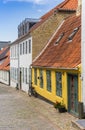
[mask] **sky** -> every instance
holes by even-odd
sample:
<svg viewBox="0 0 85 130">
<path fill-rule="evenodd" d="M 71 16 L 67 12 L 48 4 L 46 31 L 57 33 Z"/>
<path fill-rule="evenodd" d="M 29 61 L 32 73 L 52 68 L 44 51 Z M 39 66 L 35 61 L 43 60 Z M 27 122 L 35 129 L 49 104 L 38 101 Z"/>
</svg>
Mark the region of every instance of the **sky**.
<svg viewBox="0 0 85 130">
<path fill-rule="evenodd" d="M 12 42 L 16 40 L 18 36 L 18 32 L 17 28 L 20 23 L 26 18 L 39 18 L 47 12 L 56 6 L 63 1 L 65 0 L 0 0 L 0 41 L 10 41 Z"/>
</svg>

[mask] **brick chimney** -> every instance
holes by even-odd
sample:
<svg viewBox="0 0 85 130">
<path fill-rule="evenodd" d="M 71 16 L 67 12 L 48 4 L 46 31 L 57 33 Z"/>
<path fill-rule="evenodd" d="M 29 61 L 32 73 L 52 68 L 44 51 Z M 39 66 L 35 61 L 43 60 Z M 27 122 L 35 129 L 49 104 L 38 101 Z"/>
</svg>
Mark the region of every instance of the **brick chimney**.
<svg viewBox="0 0 85 130">
<path fill-rule="evenodd" d="M 81 11 L 82 0 L 78 0 L 78 4 L 77 11 L 76 15 L 80 15 Z"/>
</svg>

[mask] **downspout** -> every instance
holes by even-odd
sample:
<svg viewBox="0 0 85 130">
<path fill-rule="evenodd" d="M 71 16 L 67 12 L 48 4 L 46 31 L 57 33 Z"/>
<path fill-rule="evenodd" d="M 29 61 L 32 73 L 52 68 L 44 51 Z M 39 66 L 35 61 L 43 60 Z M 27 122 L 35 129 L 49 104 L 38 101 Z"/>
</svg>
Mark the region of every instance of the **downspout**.
<svg viewBox="0 0 85 130">
<path fill-rule="evenodd" d="M 17 85 L 19 86 L 17 86 L 19 90 L 20 88 L 20 63 L 19 50 L 19 42 L 18 44 L 18 58 L 17 56 L 18 62 L 18 78 L 17 76 L 18 80 L 17 78 L 18 82 Z"/>
</svg>

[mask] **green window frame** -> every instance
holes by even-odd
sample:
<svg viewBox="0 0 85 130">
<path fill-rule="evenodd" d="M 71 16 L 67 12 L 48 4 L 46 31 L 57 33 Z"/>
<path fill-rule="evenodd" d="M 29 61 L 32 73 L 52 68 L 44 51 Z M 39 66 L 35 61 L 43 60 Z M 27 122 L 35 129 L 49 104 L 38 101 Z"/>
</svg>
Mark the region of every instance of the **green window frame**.
<svg viewBox="0 0 85 130">
<path fill-rule="evenodd" d="M 62 73 L 60 72 L 56 72 L 56 95 L 62 97 Z"/>
<path fill-rule="evenodd" d="M 37 69 L 34 69 L 34 82 L 36 86 L 37 84 Z"/>
<path fill-rule="evenodd" d="M 51 71 L 50 70 L 46 70 L 46 74 L 47 84 L 47 89 L 50 93 L 51 91 Z"/>
<path fill-rule="evenodd" d="M 40 87 L 43 88 L 43 70 L 41 68 L 39 72 L 40 72 L 39 80 L 40 78 Z"/>
</svg>

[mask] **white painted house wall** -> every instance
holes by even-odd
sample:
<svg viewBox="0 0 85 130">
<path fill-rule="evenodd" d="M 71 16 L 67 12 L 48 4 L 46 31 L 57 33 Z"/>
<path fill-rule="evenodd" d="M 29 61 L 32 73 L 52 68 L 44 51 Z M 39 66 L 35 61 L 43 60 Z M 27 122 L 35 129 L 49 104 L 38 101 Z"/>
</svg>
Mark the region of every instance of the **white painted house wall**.
<svg viewBox="0 0 85 130">
<path fill-rule="evenodd" d="M 17 86 L 18 80 L 18 52 L 19 48 L 18 50 L 18 44 L 12 44 L 10 47 L 10 86 L 15 87 Z"/>
<path fill-rule="evenodd" d="M 9 80 L 10 76 L 9 71 L 1 70 L 0 71 L 0 82 L 5 84 L 8 85 L 10 84 L 10 78 Z"/>
<path fill-rule="evenodd" d="M 30 65 L 32 62 L 32 38 L 30 37 L 27 39 L 26 39 L 20 43 L 19 44 L 19 67 L 21 71 L 21 80 L 19 81 L 21 81 L 20 85 L 22 85 L 20 87 L 22 88 L 20 89 L 28 93 L 29 87 L 29 69 Z"/>
<path fill-rule="evenodd" d="M 10 47 L 10 86 L 15 87 L 17 87 L 17 83 L 19 88 L 20 89 L 28 93 L 29 87 L 29 69 L 30 65 L 32 62 L 32 37 L 28 37 L 30 38 L 26 38 L 25 40 L 22 40 L 22 42 L 16 44 L 12 44 Z"/>
</svg>

